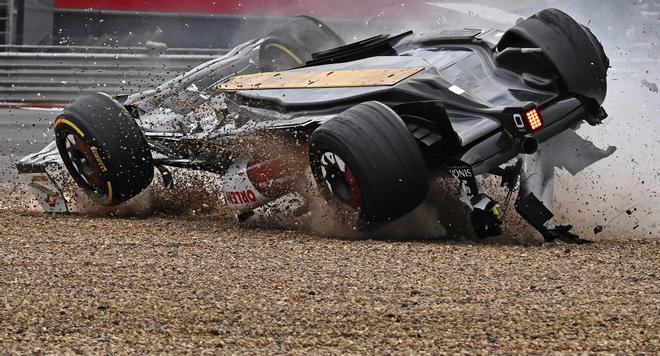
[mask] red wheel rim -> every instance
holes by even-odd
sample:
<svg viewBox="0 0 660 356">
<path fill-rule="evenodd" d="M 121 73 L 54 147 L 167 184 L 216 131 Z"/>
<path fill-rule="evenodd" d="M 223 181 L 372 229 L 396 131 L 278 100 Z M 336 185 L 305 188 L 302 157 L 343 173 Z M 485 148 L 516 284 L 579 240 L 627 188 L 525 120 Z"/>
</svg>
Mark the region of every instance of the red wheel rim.
<svg viewBox="0 0 660 356">
<path fill-rule="evenodd" d="M 325 184 L 332 195 L 337 197 L 341 201 L 354 209 L 359 210 L 361 206 L 361 193 L 357 179 L 351 170 L 341 157 L 332 152 L 326 151 L 321 154 L 319 158 L 321 179 Z"/>
</svg>

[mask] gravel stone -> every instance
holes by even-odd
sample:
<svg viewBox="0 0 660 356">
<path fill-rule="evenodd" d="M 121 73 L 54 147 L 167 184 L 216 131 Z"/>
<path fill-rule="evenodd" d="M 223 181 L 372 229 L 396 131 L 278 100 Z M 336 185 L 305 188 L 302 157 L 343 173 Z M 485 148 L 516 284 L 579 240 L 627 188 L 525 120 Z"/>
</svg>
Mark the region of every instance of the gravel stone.
<svg viewBox="0 0 660 356">
<path fill-rule="evenodd" d="M 349 240 L 281 230 L 240 228 L 230 216 L 207 214 L 137 218 L 108 218 L 0 210 L 0 350 L 12 353 L 258 353 L 393 353 L 416 354 L 459 353 L 660 353 L 659 325 L 660 305 L 660 240 L 600 235 L 596 244 L 577 246 L 531 243 L 533 237 L 456 241 Z"/>
</svg>

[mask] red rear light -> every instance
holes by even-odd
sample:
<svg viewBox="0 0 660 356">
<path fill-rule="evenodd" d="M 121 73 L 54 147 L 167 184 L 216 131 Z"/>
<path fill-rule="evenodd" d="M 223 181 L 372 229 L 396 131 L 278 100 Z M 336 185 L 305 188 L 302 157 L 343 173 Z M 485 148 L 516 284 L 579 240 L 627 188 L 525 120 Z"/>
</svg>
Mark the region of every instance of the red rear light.
<svg viewBox="0 0 660 356">
<path fill-rule="evenodd" d="M 543 127 L 544 123 L 543 118 L 538 108 L 533 108 L 526 111 L 524 115 L 524 122 L 526 127 L 529 132 L 537 132 Z"/>
</svg>

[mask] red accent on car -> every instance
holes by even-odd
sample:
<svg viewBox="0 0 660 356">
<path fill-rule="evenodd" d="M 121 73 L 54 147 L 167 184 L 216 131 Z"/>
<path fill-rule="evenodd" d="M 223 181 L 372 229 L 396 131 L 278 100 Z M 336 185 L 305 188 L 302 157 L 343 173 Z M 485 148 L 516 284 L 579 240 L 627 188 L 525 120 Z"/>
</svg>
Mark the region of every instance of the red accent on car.
<svg viewBox="0 0 660 356">
<path fill-rule="evenodd" d="M 57 199 L 49 194 L 48 193 L 46 197 L 44 200 L 45 203 L 52 208 L 55 208 L 57 203 Z"/>
<path fill-rule="evenodd" d="M 245 204 L 257 201 L 256 195 L 253 191 L 248 189 L 244 191 L 228 192 L 225 193 L 225 197 L 228 202 L 234 204 Z"/>
<path fill-rule="evenodd" d="M 247 176 L 250 181 L 257 189 L 262 194 L 267 197 L 272 198 L 278 197 L 293 191 L 296 185 L 304 176 L 304 172 L 308 165 L 307 152 L 306 148 L 299 150 L 288 156 L 283 155 L 263 161 L 252 161 L 248 163 L 247 170 Z"/>
<path fill-rule="evenodd" d="M 351 193 L 352 199 L 349 205 L 355 209 L 359 209 L 361 205 L 361 192 L 357 180 L 350 169 L 346 166 L 345 178 L 349 185 Z"/>
<path fill-rule="evenodd" d="M 97 162 L 95 157 L 87 144 L 81 137 L 75 136 L 75 147 L 82 153 L 89 164 L 93 171 L 92 175 L 88 177 L 90 181 L 88 182 L 95 188 L 101 188 L 105 186 L 102 170 Z"/>
</svg>

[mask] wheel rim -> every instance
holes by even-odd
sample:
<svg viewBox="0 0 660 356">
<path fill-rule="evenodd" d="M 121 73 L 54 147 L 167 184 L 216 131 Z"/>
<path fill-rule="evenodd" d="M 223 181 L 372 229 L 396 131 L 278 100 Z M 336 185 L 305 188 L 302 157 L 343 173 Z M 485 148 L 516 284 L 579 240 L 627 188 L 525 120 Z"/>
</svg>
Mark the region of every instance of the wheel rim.
<svg viewBox="0 0 660 356">
<path fill-rule="evenodd" d="M 267 63 L 267 70 L 272 71 L 280 71 L 294 68 L 304 64 L 304 61 L 290 49 L 283 45 L 278 43 L 268 43 L 264 48 L 263 58 L 265 58 L 265 63 Z"/>
<path fill-rule="evenodd" d="M 321 154 L 320 159 L 320 167 L 322 180 L 326 185 L 332 195 L 336 196 L 341 201 L 345 204 L 355 209 L 360 209 L 361 201 L 361 194 L 358 183 L 350 167 L 337 154 L 327 151 Z"/>
<path fill-rule="evenodd" d="M 96 196 L 101 196 L 105 195 L 105 179 L 103 175 L 103 171 L 90 147 L 82 138 L 75 134 L 64 130 L 59 136 L 59 146 L 63 148 L 69 162 L 70 172 L 72 176 L 80 185 L 91 193 Z"/>
</svg>

